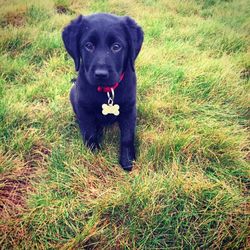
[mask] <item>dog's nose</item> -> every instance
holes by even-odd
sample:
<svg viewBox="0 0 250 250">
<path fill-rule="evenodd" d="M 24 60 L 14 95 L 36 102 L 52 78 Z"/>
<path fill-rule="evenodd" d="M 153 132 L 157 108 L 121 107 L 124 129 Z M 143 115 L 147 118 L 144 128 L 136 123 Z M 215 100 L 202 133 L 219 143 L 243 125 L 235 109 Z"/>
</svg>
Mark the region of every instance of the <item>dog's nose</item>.
<svg viewBox="0 0 250 250">
<path fill-rule="evenodd" d="M 96 69 L 94 73 L 95 77 L 98 79 L 107 79 L 109 75 L 109 74 L 108 70 L 102 69 Z"/>
</svg>

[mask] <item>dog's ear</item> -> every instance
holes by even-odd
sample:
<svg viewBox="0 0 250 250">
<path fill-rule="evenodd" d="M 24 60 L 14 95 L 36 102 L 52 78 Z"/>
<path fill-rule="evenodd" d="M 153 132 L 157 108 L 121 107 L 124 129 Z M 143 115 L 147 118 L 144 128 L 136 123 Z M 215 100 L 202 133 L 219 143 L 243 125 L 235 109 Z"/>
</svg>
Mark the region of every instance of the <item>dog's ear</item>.
<svg viewBox="0 0 250 250">
<path fill-rule="evenodd" d="M 77 72 L 78 71 L 80 67 L 80 51 L 79 47 L 80 31 L 83 24 L 84 17 L 81 15 L 75 19 L 67 26 L 64 29 L 62 33 L 62 38 L 66 49 L 69 54 L 73 59 L 75 64 L 75 68 Z"/>
<path fill-rule="evenodd" d="M 143 42 L 144 34 L 141 27 L 131 18 L 127 16 L 124 17 L 124 22 L 125 32 L 128 38 L 128 59 L 133 71 L 134 71 L 134 63 L 136 58 L 139 53 Z"/>
</svg>

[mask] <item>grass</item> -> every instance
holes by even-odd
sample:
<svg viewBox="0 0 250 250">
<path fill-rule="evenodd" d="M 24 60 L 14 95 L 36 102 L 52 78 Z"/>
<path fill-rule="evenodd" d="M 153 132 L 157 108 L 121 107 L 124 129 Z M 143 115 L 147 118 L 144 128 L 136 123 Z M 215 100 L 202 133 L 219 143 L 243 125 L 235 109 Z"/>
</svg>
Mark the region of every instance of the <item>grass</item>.
<svg viewBox="0 0 250 250">
<path fill-rule="evenodd" d="M 32 1 L 1 1 L 0 20 L 0 213 L 0 244 L 2 249 L 175 249 L 247 249 L 249 245 L 248 237 L 249 213 L 249 139 L 249 77 L 250 73 L 249 42 L 249 10 L 247 0 L 200 0 L 182 1 L 170 0 L 82 1 L 78 0 Z M 119 129 L 115 126 L 106 131 L 102 150 L 94 155 L 82 143 L 69 101 L 70 80 L 75 76 L 73 62 L 66 53 L 61 38 L 62 28 L 80 13 L 85 14 L 102 11 L 131 16 L 144 28 L 145 42 L 137 61 L 138 91 L 137 160 L 133 171 L 127 175 L 118 164 L 118 147 Z"/>
</svg>

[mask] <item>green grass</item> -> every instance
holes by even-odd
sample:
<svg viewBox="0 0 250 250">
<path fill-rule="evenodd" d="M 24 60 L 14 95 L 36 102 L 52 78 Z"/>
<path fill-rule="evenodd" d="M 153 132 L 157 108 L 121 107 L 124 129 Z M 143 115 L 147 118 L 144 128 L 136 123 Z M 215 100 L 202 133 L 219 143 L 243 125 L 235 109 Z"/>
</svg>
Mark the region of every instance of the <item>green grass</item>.
<svg viewBox="0 0 250 250">
<path fill-rule="evenodd" d="M 51 1 L 2 1 L 0 13 L 0 227 L 0 249 L 244 249 L 248 249 L 249 201 L 248 189 L 249 181 L 249 82 L 250 68 L 249 45 L 249 5 L 247 0 L 201 0 L 179 1 L 174 0 L 80 1 L 59 0 Z M 64 49 L 61 37 L 62 28 L 79 14 L 88 14 L 102 11 L 131 16 L 142 26 L 145 33 L 145 42 L 136 63 L 138 82 L 137 160 L 133 171 L 129 174 L 125 173 L 118 164 L 119 129 L 115 126 L 106 131 L 102 150 L 94 155 L 84 146 L 69 102 L 70 81 L 75 75 L 73 62 Z"/>
</svg>

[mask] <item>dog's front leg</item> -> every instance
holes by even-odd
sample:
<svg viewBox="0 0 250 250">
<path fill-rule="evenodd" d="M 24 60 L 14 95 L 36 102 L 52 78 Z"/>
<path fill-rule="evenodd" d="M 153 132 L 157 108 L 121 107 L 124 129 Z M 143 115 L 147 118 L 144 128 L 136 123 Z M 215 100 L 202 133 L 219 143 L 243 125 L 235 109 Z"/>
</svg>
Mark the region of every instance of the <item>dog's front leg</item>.
<svg viewBox="0 0 250 250">
<path fill-rule="evenodd" d="M 132 111 L 124 113 L 121 114 L 119 118 L 119 125 L 121 133 L 120 154 L 120 163 L 124 170 L 129 171 L 133 170 L 132 169 L 132 164 L 135 159 L 135 147 L 134 142 L 135 136 L 136 116 L 136 111 L 135 106 Z"/>
<path fill-rule="evenodd" d="M 85 145 L 89 147 L 91 150 L 95 150 L 100 148 L 98 141 L 97 129 L 94 117 L 93 116 L 83 112 L 81 112 L 81 116 L 79 117 L 78 118 L 78 122 L 80 129 Z"/>
</svg>

